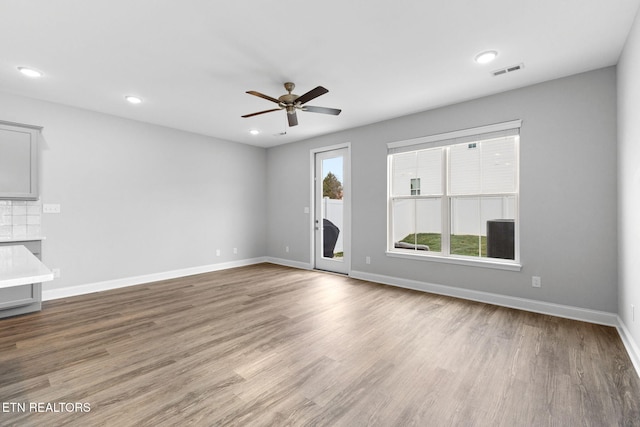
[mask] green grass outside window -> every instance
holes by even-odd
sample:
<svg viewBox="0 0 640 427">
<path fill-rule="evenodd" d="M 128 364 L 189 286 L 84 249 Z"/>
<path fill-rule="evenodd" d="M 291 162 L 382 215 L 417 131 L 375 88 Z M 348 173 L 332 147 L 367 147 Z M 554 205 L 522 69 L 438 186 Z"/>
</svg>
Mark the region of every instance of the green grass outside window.
<svg viewBox="0 0 640 427">
<path fill-rule="evenodd" d="M 468 235 L 451 235 L 451 248 L 450 253 L 454 255 L 475 256 L 479 256 L 479 248 L 481 257 L 487 257 L 486 240 L 486 236 Z M 441 235 L 438 233 L 419 233 L 415 234 L 410 234 L 400 241 L 412 244 L 426 245 L 434 252 L 441 252 Z"/>
</svg>

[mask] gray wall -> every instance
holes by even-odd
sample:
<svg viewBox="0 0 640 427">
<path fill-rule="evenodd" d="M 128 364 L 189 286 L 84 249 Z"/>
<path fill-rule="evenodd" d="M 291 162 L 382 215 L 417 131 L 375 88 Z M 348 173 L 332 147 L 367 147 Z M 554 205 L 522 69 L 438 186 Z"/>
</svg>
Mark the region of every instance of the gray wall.
<svg viewBox="0 0 640 427">
<path fill-rule="evenodd" d="M 266 251 L 266 219 L 264 213 L 266 198 L 266 150 L 92 112 L 0 93 L 0 117 L 4 120 L 43 126 L 44 141 L 41 147 L 41 198 L 44 203 L 61 203 L 62 214 L 42 214 L 42 229 L 46 239 L 43 244 L 43 260 L 51 268 L 61 268 L 61 278 L 44 284 L 45 290 L 164 272 L 264 256 Z M 221 256 L 215 256 L 215 249 L 221 249 Z M 231 251 L 238 247 L 237 256 Z"/>
<path fill-rule="evenodd" d="M 640 344 L 640 119 L 640 29 L 640 15 L 637 16 L 618 65 L 618 94 L 619 182 L 619 315 L 631 334 L 635 343 Z M 631 305 L 635 305 L 635 322 L 632 315 Z"/>
<path fill-rule="evenodd" d="M 352 270 L 531 299 L 617 313 L 617 253 L 616 124 L 616 70 L 610 67 L 417 114 L 283 146 L 268 148 L 268 256 L 303 263 L 311 263 L 309 217 L 302 209 L 309 205 L 310 149 L 346 142 L 352 143 Z M 513 272 L 416 260 L 399 259 L 386 256 L 386 142 L 406 139 L 505 121 L 522 118 L 521 141 L 521 194 L 520 203 L 522 272 Z M 531 288 L 531 275 L 542 276 L 542 289 Z M 371 266 L 365 263 L 365 256 L 371 256 Z M 291 252 L 285 253 L 285 245 L 290 246 Z"/>
<path fill-rule="evenodd" d="M 41 185 L 42 201 L 62 204 L 62 214 L 43 214 L 44 260 L 51 267 L 62 268 L 62 278 L 45 285 L 45 290 L 265 256 L 310 263 L 310 216 L 303 211 L 310 203 L 310 149 L 347 142 L 352 142 L 352 270 L 605 311 L 618 312 L 617 278 L 616 72 L 612 67 L 284 146 L 266 150 L 21 97 L 0 93 L 1 119 L 44 126 Z M 521 159 L 521 273 L 386 257 L 386 142 L 522 118 Z M 621 304 L 639 299 L 631 284 L 640 274 L 630 261 L 638 258 L 623 238 L 621 248 L 628 272 L 622 279 Z M 630 141 L 638 139 L 638 127 L 621 117 L 629 129 L 620 155 L 632 158 L 620 176 L 637 177 L 638 150 Z M 637 59 L 628 54 L 627 67 L 620 71 L 625 87 L 631 87 L 630 75 L 640 67 Z M 634 207 L 625 207 L 621 218 L 636 216 L 640 207 L 630 195 L 622 198 L 622 205 L 635 203 Z M 531 288 L 531 275 L 542 276 L 542 289 Z M 636 96 L 626 111 L 628 117 L 640 107 Z M 371 266 L 364 263 L 367 255 L 373 260 Z M 222 249 L 222 256 L 215 257 L 216 248 Z"/>
</svg>

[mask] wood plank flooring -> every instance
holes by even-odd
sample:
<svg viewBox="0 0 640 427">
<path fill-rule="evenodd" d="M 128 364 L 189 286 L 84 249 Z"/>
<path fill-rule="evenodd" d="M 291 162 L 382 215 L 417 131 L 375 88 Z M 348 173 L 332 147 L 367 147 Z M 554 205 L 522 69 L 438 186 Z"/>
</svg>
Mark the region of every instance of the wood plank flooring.
<svg viewBox="0 0 640 427">
<path fill-rule="evenodd" d="M 76 426 L 365 426 L 640 426 L 640 383 L 615 328 L 596 325 L 380 285 L 330 274 L 263 264 L 48 302 L 40 313 L 0 320 L 0 426 Z M 62 403 L 87 403 L 78 410 Z"/>
</svg>

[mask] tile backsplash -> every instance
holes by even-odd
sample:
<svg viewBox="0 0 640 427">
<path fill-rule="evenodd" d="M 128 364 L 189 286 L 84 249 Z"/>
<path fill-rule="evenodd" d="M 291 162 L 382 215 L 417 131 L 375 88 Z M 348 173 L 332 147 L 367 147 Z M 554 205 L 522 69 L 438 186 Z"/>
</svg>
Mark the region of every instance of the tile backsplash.
<svg viewBox="0 0 640 427">
<path fill-rule="evenodd" d="M 35 237 L 41 235 L 41 223 L 42 205 L 41 201 L 0 200 L 0 239 L 28 237 Z"/>
</svg>

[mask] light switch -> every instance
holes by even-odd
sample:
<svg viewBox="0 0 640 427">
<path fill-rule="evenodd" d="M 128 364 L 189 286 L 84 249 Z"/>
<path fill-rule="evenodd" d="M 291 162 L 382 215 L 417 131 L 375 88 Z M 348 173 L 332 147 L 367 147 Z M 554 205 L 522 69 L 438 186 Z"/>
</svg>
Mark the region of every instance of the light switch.
<svg viewBox="0 0 640 427">
<path fill-rule="evenodd" d="M 43 213 L 60 213 L 61 211 L 61 205 L 59 204 L 44 204 L 42 205 Z"/>
</svg>

